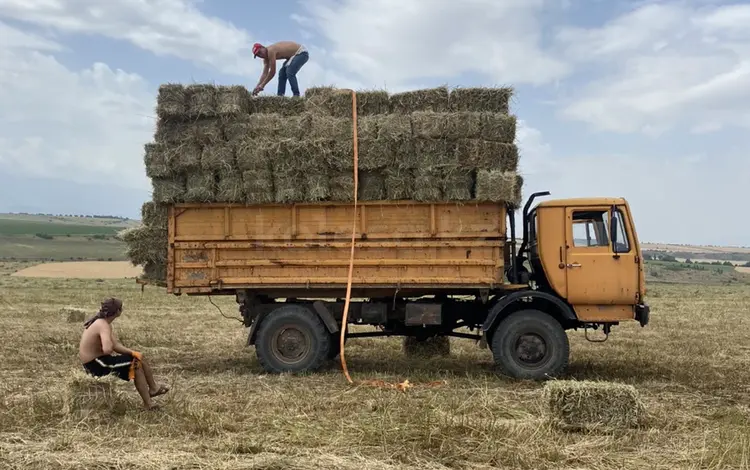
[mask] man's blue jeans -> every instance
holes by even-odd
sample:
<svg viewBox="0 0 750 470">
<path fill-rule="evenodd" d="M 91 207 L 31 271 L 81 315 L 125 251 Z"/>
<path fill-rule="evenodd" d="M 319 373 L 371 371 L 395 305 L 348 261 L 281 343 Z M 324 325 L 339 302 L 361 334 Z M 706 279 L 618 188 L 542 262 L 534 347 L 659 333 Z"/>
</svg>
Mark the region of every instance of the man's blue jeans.
<svg viewBox="0 0 750 470">
<path fill-rule="evenodd" d="M 289 81 L 293 96 L 300 96 L 296 75 L 299 70 L 309 59 L 309 55 L 307 51 L 305 51 L 293 57 L 283 65 L 279 71 L 278 76 L 278 96 L 284 96 L 286 89 L 286 82 Z"/>
</svg>

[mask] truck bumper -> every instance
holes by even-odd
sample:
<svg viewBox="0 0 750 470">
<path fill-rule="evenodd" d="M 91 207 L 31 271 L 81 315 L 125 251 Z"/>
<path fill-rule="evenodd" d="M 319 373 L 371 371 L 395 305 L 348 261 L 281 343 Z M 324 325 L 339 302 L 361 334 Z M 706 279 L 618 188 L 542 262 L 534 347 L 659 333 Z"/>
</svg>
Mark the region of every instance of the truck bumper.
<svg viewBox="0 0 750 470">
<path fill-rule="evenodd" d="M 635 319 L 639 322 L 642 327 L 644 327 L 649 323 L 650 319 L 650 307 L 646 303 L 642 303 L 635 306 Z"/>
</svg>

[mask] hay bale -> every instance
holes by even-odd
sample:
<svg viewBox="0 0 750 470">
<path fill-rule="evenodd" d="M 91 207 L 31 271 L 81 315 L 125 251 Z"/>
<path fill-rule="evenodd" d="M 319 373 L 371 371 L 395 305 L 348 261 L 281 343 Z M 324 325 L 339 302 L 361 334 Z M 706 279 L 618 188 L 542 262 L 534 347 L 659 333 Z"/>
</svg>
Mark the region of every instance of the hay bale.
<svg viewBox="0 0 750 470">
<path fill-rule="evenodd" d="M 129 386 L 127 392 L 124 388 L 127 384 L 118 382 L 118 378 L 110 375 L 102 378 L 95 378 L 76 368 L 68 376 L 64 389 L 63 412 L 68 415 L 72 415 L 82 418 L 87 416 L 100 414 L 106 416 L 108 421 L 113 416 L 123 416 L 136 405 L 130 401 L 132 393 Z"/>
<path fill-rule="evenodd" d="M 304 200 L 307 202 L 316 202 L 328 200 L 330 196 L 330 177 L 323 171 L 314 171 L 306 172 L 304 176 L 304 187 L 305 193 Z"/>
<path fill-rule="evenodd" d="M 361 138 L 358 143 L 358 167 L 363 170 L 379 170 L 396 164 L 396 148 L 398 148 L 398 143 L 379 139 Z M 351 157 L 353 160 L 353 153 Z"/>
<path fill-rule="evenodd" d="M 160 263 L 165 264 L 167 260 L 167 255 L 168 233 L 166 229 L 142 225 L 121 231 L 118 236 L 126 245 L 126 255 L 133 265 L 137 266 L 149 263 Z"/>
<path fill-rule="evenodd" d="M 353 140 L 353 120 L 338 118 L 327 115 L 319 115 L 311 113 L 306 113 L 306 117 L 309 121 L 309 131 L 305 137 L 309 139 L 347 140 Z"/>
<path fill-rule="evenodd" d="M 558 380 L 546 382 L 543 391 L 543 399 L 546 405 L 547 418 L 550 423 L 565 430 L 615 430 L 639 427 L 645 422 L 646 414 L 646 408 L 634 386 L 625 384 L 606 382 Z"/>
<path fill-rule="evenodd" d="M 251 95 L 244 86 L 234 85 L 236 86 L 224 86 L 218 87 L 216 102 L 217 113 L 222 116 L 236 116 L 249 113 L 250 109 L 249 103 Z"/>
<path fill-rule="evenodd" d="M 358 139 L 377 139 L 379 132 L 380 115 L 376 116 L 366 116 L 358 117 L 357 124 L 357 135 Z M 350 128 L 352 128 L 352 120 L 347 120 Z"/>
<path fill-rule="evenodd" d="M 447 166 L 454 166 L 458 165 L 457 155 L 455 150 L 456 146 L 456 141 L 445 139 L 437 139 L 413 138 L 414 152 L 407 156 L 404 162 L 412 168 L 437 168 Z"/>
<path fill-rule="evenodd" d="M 274 202 L 279 203 L 286 203 L 303 202 L 305 197 L 305 188 L 303 182 L 305 174 L 301 171 L 293 168 L 273 169 L 273 186 Z"/>
<path fill-rule="evenodd" d="M 170 204 L 182 202 L 184 198 L 186 189 L 186 182 L 183 176 L 171 178 L 152 178 L 153 193 L 152 198 L 156 203 Z"/>
<path fill-rule="evenodd" d="M 213 172 L 195 171 L 188 174 L 186 180 L 186 190 L 184 200 L 185 202 L 204 203 L 209 203 L 214 201 L 216 196 L 216 177 Z"/>
<path fill-rule="evenodd" d="M 166 229 L 168 224 L 168 205 L 158 204 L 152 201 L 148 201 L 143 204 L 141 210 L 141 220 L 143 224 L 150 227 Z"/>
<path fill-rule="evenodd" d="M 221 119 L 203 119 L 194 123 L 193 122 L 194 142 L 200 146 L 217 145 L 226 141 Z"/>
<path fill-rule="evenodd" d="M 523 200 L 523 191 L 522 193 L 524 178 L 520 175 L 516 175 L 516 189 L 514 197 L 511 203 L 514 208 L 519 208 Z"/>
<path fill-rule="evenodd" d="M 353 172 L 343 172 L 331 174 L 329 180 L 329 198 L 331 201 L 346 202 L 354 201 L 354 177 Z"/>
<path fill-rule="evenodd" d="M 187 115 L 188 110 L 187 93 L 184 85 L 180 84 L 167 83 L 160 86 L 158 91 L 157 100 L 157 115 L 161 118 L 182 118 Z"/>
<path fill-rule="evenodd" d="M 365 201 L 378 201 L 386 199 L 385 179 L 382 173 L 377 171 L 360 171 L 358 184 L 359 188 L 358 195 L 358 199 Z"/>
<path fill-rule="evenodd" d="M 387 168 L 384 172 L 386 195 L 388 200 L 409 200 L 413 198 L 415 183 L 415 178 L 414 171 L 410 169 L 406 169 L 395 166 Z"/>
<path fill-rule="evenodd" d="M 438 167 L 424 167 L 414 169 L 415 178 L 414 181 L 414 189 L 413 196 L 415 200 L 425 202 L 439 201 L 443 198 L 442 191 L 442 183 L 443 177 L 442 173 Z"/>
<path fill-rule="evenodd" d="M 166 282 L 167 272 L 167 267 L 166 263 L 145 263 L 142 278 L 153 281 L 162 282 Z"/>
<path fill-rule="evenodd" d="M 266 204 L 275 202 L 276 198 L 274 183 L 274 175 L 269 167 L 259 167 L 254 170 L 246 171 L 242 173 L 243 191 L 246 203 L 251 204 Z"/>
<path fill-rule="evenodd" d="M 489 170 L 494 169 L 504 171 L 516 171 L 518 167 L 519 156 L 518 151 L 518 147 L 514 144 L 488 141 L 476 139 L 459 139 L 454 147 L 455 157 L 455 161 L 464 168 Z"/>
<path fill-rule="evenodd" d="M 245 116 L 240 116 L 234 119 L 222 119 L 222 127 L 225 140 L 230 143 L 234 144 L 243 140 L 248 137 L 253 128 L 251 122 L 251 118 L 255 118 L 257 115 L 249 115 Z"/>
<path fill-rule="evenodd" d="M 476 178 L 476 199 L 480 201 L 497 202 L 510 202 L 514 201 L 517 193 L 516 186 L 516 173 L 499 170 L 478 170 Z"/>
<path fill-rule="evenodd" d="M 149 178 L 161 178 L 173 176 L 176 170 L 176 161 L 179 156 L 172 148 L 164 144 L 152 142 L 144 145 L 144 162 L 146 174 Z"/>
<path fill-rule="evenodd" d="M 450 94 L 450 110 L 458 112 L 464 111 L 487 112 L 508 114 L 509 110 L 509 103 L 514 91 L 511 87 L 484 88 L 475 87 L 473 88 L 458 88 L 453 90 Z"/>
<path fill-rule="evenodd" d="M 89 315 L 86 311 L 78 308 L 64 307 L 59 310 L 59 314 L 64 318 L 67 323 L 81 323 L 85 322 Z"/>
<path fill-rule="evenodd" d="M 323 98 L 328 94 L 332 93 L 338 89 L 332 86 L 313 86 L 306 89 L 303 96 L 308 101 Z"/>
<path fill-rule="evenodd" d="M 172 170 L 175 172 L 182 173 L 195 171 L 199 171 L 201 167 L 202 151 L 201 146 L 193 142 L 188 142 L 179 146 L 170 148 L 168 152 L 174 154 L 171 158 L 172 166 Z"/>
<path fill-rule="evenodd" d="M 416 112 L 411 115 L 414 136 L 418 137 L 436 139 L 440 138 L 445 139 L 476 138 L 480 137 L 481 125 L 481 115 L 477 113 L 466 112 L 462 113 L 438 113 L 437 112 Z"/>
<path fill-rule="evenodd" d="M 217 116 L 217 90 L 216 86 L 208 84 L 191 84 L 186 87 L 186 91 L 188 107 L 187 113 L 189 117 L 196 118 L 208 118 Z"/>
<path fill-rule="evenodd" d="M 154 139 L 158 143 L 177 145 L 181 144 L 189 140 L 193 139 L 194 133 L 192 123 L 170 119 L 160 119 L 157 121 Z"/>
<path fill-rule="evenodd" d="M 311 94 L 306 91 L 306 109 L 309 111 L 319 115 L 323 114 L 339 118 L 353 118 L 353 97 L 351 91 L 347 90 L 328 87 L 319 87 Z M 387 113 L 390 107 L 388 91 L 372 90 L 356 91 L 357 109 L 357 116 L 372 116 Z"/>
<path fill-rule="evenodd" d="M 458 167 L 443 168 L 442 174 L 441 187 L 442 197 L 448 201 L 467 201 L 472 199 L 475 179 L 474 171 Z"/>
<path fill-rule="evenodd" d="M 480 137 L 485 140 L 510 144 L 515 143 L 517 121 L 515 116 L 497 113 L 487 113 L 481 114 L 473 113 L 479 116 L 479 135 L 473 137 Z M 463 115 L 471 113 L 459 113 Z"/>
<path fill-rule="evenodd" d="M 229 203 L 240 203 L 245 201 L 244 188 L 244 182 L 241 173 L 235 172 L 229 172 L 219 171 L 217 177 L 216 202 Z"/>
<path fill-rule="evenodd" d="M 221 143 L 220 144 L 204 147 L 201 156 L 201 170 L 208 172 L 216 172 L 220 171 L 229 173 L 237 170 L 237 165 L 235 161 L 235 148 L 229 144 Z"/>
<path fill-rule="evenodd" d="M 394 113 L 409 114 L 419 111 L 448 112 L 449 108 L 449 98 L 450 94 L 448 88 L 444 86 L 435 88 L 410 91 L 391 95 L 390 100 L 390 111 Z"/>
<path fill-rule="evenodd" d="M 271 161 L 275 158 L 279 158 L 283 157 L 282 152 L 286 147 L 284 141 L 269 139 L 254 139 L 246 138 L 238 143 L 235 149 L 235 159 L 237 167 L 241 172 L 255 170 L 259 168 L 268 168 Z"/>
<path fill-rule="evenodd" d="M 398 114 L 389 114 L 376 117 L 378 137 L 380 139 L 392 141 L 397 141 L 410 140 L 414 136 L 411 116 Z"/>
<path fill-rule="evenodd" d="M 278 114 L 282 116 L 292 116 L 302 114 L 305 110 L 305 100 L 300 97 L 274 96 L 262 96 L 260 97 L 251 97 L 250 102 L 250 110 L 251 114 Z"/>
</svg>

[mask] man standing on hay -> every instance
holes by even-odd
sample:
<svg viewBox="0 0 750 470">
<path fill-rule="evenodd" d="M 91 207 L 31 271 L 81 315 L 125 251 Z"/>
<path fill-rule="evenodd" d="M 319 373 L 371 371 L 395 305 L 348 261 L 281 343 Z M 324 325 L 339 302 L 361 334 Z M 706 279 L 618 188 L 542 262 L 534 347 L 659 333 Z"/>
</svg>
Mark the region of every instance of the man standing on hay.
<svg viewBox="0 0 750 470">
<path fill-rule="evenodd" d="M 305 47 L 293 41 L 281 41 L 266 47 L 258 43 L 254 43 L 253 50 L 254 58 L 261 57 L 264 61 L 264 69 L 259 81 L 252 93 L 254 97 L 265 88 L 266 84 L 272 80 L 276 72 L 276 61 L 282 59 L 286 59 L 279 71 L 277 95 L 281 97 L 285 95 L 287 79 L 289 82 L 293 96 L 299 97 L 300 93 L 296 76 L 301 67 L 309 60 L 309 54 Z"/>
<path fill-rule="evenodd" d="M 84 323 L 84 330 L 79 347 L 79 357 L 86 372 L 95 377 L 100 377 L 112 374 L 126 381 L 134 381 L 137 390 L 141 396 L 147 409 L 153 409 L 157 408 L 152 399 L 157 396 L 167 393 L 170 389 L 163 385 L 157 386 L 154 380 L 151 368 L 140 353 L 127 348 L 120 344 L 113 335 L 112 322 L 121 315 L 123 308 L 122 300 L 110 298 L 102 302 L 99 312 Z M 112 355 L 113 351 L 120 355 Z"/>
</svg>

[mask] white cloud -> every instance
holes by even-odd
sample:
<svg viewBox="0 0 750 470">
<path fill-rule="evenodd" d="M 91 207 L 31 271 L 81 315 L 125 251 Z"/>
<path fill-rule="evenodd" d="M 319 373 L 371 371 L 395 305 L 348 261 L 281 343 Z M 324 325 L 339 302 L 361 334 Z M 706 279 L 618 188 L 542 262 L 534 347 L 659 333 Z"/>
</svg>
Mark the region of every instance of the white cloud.
<svg viewBox="0 0 750 470">
<path fill-rule="evenodd" d="M 153 108 L 155 98 L 144 80 L 139 75 L 111 69 L 105 64 L 97 63 L 83 70 L 69 70 L 46 52 L 60 47 L 46 39 L 22 32 L 0 23 L 0 30 L 24 41 L 0 42 L 0 109 L 5 110 L 0 115 L 0 165 L 9 173 L 29 176 L 58 178 L 83 183 L 103 181 L 116 186 L 149 189 L 143 167 L 143 144 L 152 138 L 155 123 Z"/>
<path fill-rule="evenodd" d="M 206 65 L 231 74 L 254 73 L 257 67 L 248 59 L 252 57 L 250 50 L 252 42 L 248 33 L 225 20 L 204 15 L 188 0 L 128 0 L 112 1 L 90 0 L 63 1 L 59 0 L 0 0 L 0 17 L 6 17 L 67 33 L 98 35 L 126 41 L 160 56 L 170 55 L 202 65 Z"/>
<path fill-rule="evenodd" d="M 743 128 L 750 127 L 750 13 L 750 5 L 694 6 L 679 2 L 647 4 L 612 20 L 600 27 L 563 29 L 556 38 L 567 58 L 576 61 L 586 72 L 603 71 L 579 92 L 574 93 L 568 99 L 562 114 L 568 118 L 589 123 L 597 129 L 627 133 L 638 132 L 657 134 L 676 127 L 701 132 L 735 126 Z"/>
<path fill-rule="evenodd" d="M 331 66 L 339 67 L 371 86 L 392 88 L 433 79 L 454 79 L 465 73 L 477 73 L 500 85 L 524 83 L 540 84 L 547 83 L 564 75 L 568 71 L 565 64 L 543 50 L 541 44 L 542 30 L 538 15 L 547 2 L 540 0 L 466 0 L 458 2 L 451 0 L 436 0 L 429 2 L 417 0 L 311 0 L 304 3 L 308 15 L 296 15 L 295 19 L 303 26 L 313 28 L 330 43 Z"/>
</svg>

